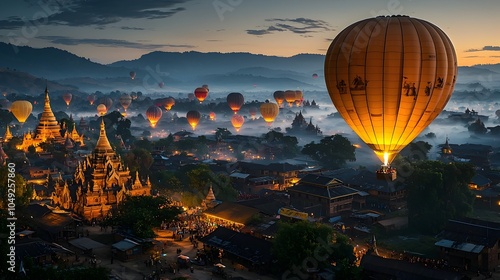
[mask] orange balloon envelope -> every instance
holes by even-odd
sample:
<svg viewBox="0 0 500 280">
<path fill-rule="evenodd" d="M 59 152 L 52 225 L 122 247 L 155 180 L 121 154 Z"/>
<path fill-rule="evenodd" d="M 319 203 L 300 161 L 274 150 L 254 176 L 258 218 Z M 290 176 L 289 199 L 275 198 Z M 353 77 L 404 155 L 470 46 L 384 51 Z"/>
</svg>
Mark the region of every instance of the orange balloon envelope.
<svg viewBox="0 0 500 280">
<path fill-rule="evenodd" d="M 99 104 L 97 107 L 97 111 L 100 116 L 102 116 L 106 114 L 108 109 L 107 108 L 104 104 Z"/>
<path fill-rule="evenodd" d="M 244 103 L 244 98 L 242 94 L 237 92 L 233 92 L 233 93 L 228 94 L 227 98 L 227 102 L 232 111 L 236 114 L 240 109 Z"/>
<path fill-rule="evenodd" d="M 194 92 L 195 97 L 197 98 L 200 103 L 201 103 L 205 100 L 207 96 L 209 91 L 206 88 L 202 87 L 198 87 L 200 88 L 196 88 Z"/>
<path fill-rule="evenodd" d="M 289 105 L 289 107 L 292 107 L 296 99 L 296 91 L 292 90 L 287 90 L 284 95 L 286 103 L 287 101 Z"/>
<path fill-rule="evenodd" d="M 334 105 L 346 122 L 369 147 L 374 150 L 379 159 L 387 166 L 400 151 L 424 130 L 440 113 L 450 98 L 455 84 L 457 69 L 457 61 L 455 51 L 451 41 L 443 31 L 433 24 L 423 20 L 404 16 L 382 16 L 362 20 L 347 27 L 333 40 L 326 55 L 324 71 L 327 88 Z"/>
<path fill-rule="evenodd" d="M 216 119 L 216 114 L 214 112 L 210 112 L 209 115 L 210 120 L 212 120 L 212 121 Z"/>
<path fill-rule="evenodd" d="M 273 95 L 274 98 L 280 107 L 281 107 L 282 104 L 285 99 L 285 92 L 283 91 L 275 91 Z"/>
<path fill-rule="evenodd" d="M 187 112 L 186 117 L 188 122 L 191 126 L 194 131 L 199 122 L 201 118 L 201 114 L 197 111 L 193 111 L 195 110 Z"/>
<path fill-rule="evenodd" d="M 260 106 L 260 110 L 261 114 L 265 121 L 266 122 L 267 122 L 269 126 L 276 118 L 279 113 L 279 106 L 275 103 L 269 102 L 269 100 L 266 100 L 266 102 L 261 104 Z"/>
<path fill-rule="evenodd" d="M 249 110 L 250 115 L 253 121 L 253 118 L 254 120 L 257 112 L 257 108 L 255 107 L 250 107 Z"/>
<path fill-rule="evenodd" d="M 154 105 L 148 108 L 146 112 L 146 116 L 148 119 L 152 128 L 155 128 L 157 123 L 160 119 L 162 115 L 162 110 L 158 106 L 154 106 Z"/>
<path fill-rule="evenodd" d="M 169 97 L 165 99 L 164 106 L 167 111 L 171 110 L 171 109 L 175 104 L 175 99 L 171 97 Z"/>
<path fill-rule="evenodd" d="M 299 107 L 303 99 L 303 92 L 300 90 L 296 90 L 295 93 L 295 101 L 294 101 L 296 106 Z"/>
<path fill-rule="evenodd" d="M 231 122 L 236 131 L 238 132 L 240 128 L 241 128 L 244 123 L 244 117 L 240 115 L 234 114 L 231 118 Z"/>
<path fill-rule="evenodd" d="M 96 96 L 92 94 L 88 96 L 87 99 L 89 101 L 90 105 L 93 105 L 95 101 L 96 97 Z"/>
<path fill-rule="evenodd" d="M 31 103 L 28 101 L 22 100 L 18 100 L 20 101 L 14 101 L 11 106 L 11 111 L 14 116 L 15 116 L 19 123 L 23 124 L 31 114 L 33 108 Z"/>
<path fill-rule="evenodd" d="M 63 99 L 65 102 L 68 107 L 72 99 L 72 94 L 70 93 L 64 93 L 62 97 L 63 97 Z"/>
</svg>

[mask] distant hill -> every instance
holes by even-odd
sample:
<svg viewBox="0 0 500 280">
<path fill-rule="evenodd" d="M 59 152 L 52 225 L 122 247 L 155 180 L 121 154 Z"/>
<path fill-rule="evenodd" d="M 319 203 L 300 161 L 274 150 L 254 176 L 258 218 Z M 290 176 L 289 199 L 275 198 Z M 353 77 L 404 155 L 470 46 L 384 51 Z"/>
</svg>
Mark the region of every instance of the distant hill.
<svg viewBox="0 0 500 280">
<path fill-rule="evenodd" d="M 43 93 L 46 85 L 48 86 L 51 92 L 72 92 L 74 93 L 78 91 L 77 87 L 70 85 L 65 85 L 55 82 L 46 80 L 32 75 L 27 73 L 4 68 L 0 68 L 0 91 L 10 93 L 24 94 L 33 96 L 37 96 Z"/>
<path fill-rule="evenodd" d="M 123 68 L 115 68 L 93 62 L 85 58 L 78 56 L 66 51 L 52 47 L 39 49 L 26 46 L 15 46 L 0 42 L 0 67 L 2 67 L 27 72 L 33 75 L 48 79 L 61 79 L 71 77 L 117 77 L 121 76 L 128 77 L 130 70 Z"/>
</svg>

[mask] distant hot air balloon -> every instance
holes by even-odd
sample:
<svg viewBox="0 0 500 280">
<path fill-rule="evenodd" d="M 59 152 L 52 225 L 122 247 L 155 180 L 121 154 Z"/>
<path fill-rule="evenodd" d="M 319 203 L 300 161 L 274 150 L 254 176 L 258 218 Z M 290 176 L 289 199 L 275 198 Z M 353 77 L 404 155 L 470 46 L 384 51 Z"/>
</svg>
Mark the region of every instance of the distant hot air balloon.
<svg viewBox="0 0 500 280">
<path fill-rule="evenodd" d="M 28 101 L 22 100 L 18 100 L 20 101 L 14 101 L 11 106 L 11 111 L 21 125 L 25 122 L 30 115 L 33 109 L 32 104 Z"/>
<path fill-rule="evenodd" d="M 189 93 L 188 96 L 189 101 L 193 101 L 195 97 L 194 93 Z"/>
<path fill-rule="evenodd" d="M 94 94 L 90 94 L 89 96 L 88 94 L 87 100 L 89 101 L 90 105 L 93 105 L 95 101 L 96 97 Z"/>
<path fill-rule="evenodd" d="M 201 118 L 201 114 L 197 111 L 192 110 L 192 111 L 187 112 L 186 117 L 188 122 L 191 126 L 194 131 L 197 125 L 198 125 L 199 121 Z"/>
<path fill-rule="evenodd" d="M 261 114 L 265 121 L 269 126 L 274 121 L 279 113 L 279 106 L 275 103 L 269 102 L 269 100 L 266 100 L 266 102 L 261 104 L 260 106 L 260 110 Z"/>
<path fill-rule="evenodd" d="M 97 109 L 98 115 L 100 116 L 104 116 L 106 114 L 108 109 L 107 108 L 104 104 L 99 104 L 96 109 Z"/>
<path fill-rule="evenodd" d="M 214 121 L 216 118 L 216 114 L 214 112 L 210 112 L 209 115 L 210 120 Z"/>
<path fill-rule="evenodd" d="M 205 85 L 203 85 L 201 86 L 209 91 L 209 88 L 207 84 L 203 84 Z"/>
<path fill-rule="evenodd" d="M 151 106 L 147 109 L 146 114 L 146 116 L 149 121 L 152 128 L 155 128 L 157 123 L 160 119 L 162 115 L 162 109 L 157 106 Z"/>
<path fill-rule="evenodd" d="M 273 95 L 273 96 L 277 103 L 278 103 L 279 107 L 281 107 L 283 102 L 285 99 L 285 92 L 280 90 L 279 91 L 275 91 Z"/>
<path fill-rule="evenodd" d="M 136 92 L 131 92 L 130 97 L 131 95 L 132 100 L 136 100 L 138 96 Z"/>
<path fill-rule="evenodd" d="M 500 118 L 500 108 L 498 111 L 497 109 L 495 113 L 498 118 Z"/>
<path fill-rule="evenodd" d="M 326 55 L 324 71 L 327 88 L 333 103 L 346 122 L 356 133 L 375 153 L 384 164 L 381 171 L 390 170 L 389 165 L 397 154 L 426 128 L 440 113 L 450 98 L 454 87 L 457 71 L 457 60 L 453 44 L 443 31 L 433 24 L 426 21 L 406 16 L 380 16 L 359 21 L 344 29 L 332 42 Z"/>
<path fill-rule="evenodd" d="M 231 118 L 231 122 L 237 133 L 242 126 L 244 122 L 244 117 L 240 115 L 234 114 Z"/>
<path fill-rule="evenodd" d="M 313 75 L 312 73 L 312 78 L 315 79 L 319 78 L 318 77 L 318 74 L 314 73 Z"/>
<path fill-rule="evenodd" d="M 133 71 L 132 70 L 129 74 L 132 80 L 134 80 L 136 75 L 137 74 Z"/>
<path fill-rule="evenodd" d="M 194 94 L 200 103 L 202 103 L 206 98 L 208 94 L 208 89 L 201 87 L 195 89 Z"/>
<path fill-rule="evenodd" d="M 126 112 L 132 101 L 132 97 L 129 94 L 125 93 L 121 95 L 119 99 L 120 104 L 124 109 L 125 113 Z"/>
<path fill-rule="evenodd" d="M 170 97 L 166 98 L 164 102 L 164 106 L 167 111 L 171 110 L 171 109 L 175 104 L 175 99 L 173 97 Z"/>
<path fill-rule="evenodd" d="M 5 99 L 1 99 L 0 102 L 1 109 L 9 111 L 11 111 L 11 108 L 12 104 L 9 100 Z"/>
<path fill-rule="evenodd" d="M 300 90 L 296 90 L 295 93 L 295 104 L 298 108 L 299 107 L 303 100 L 303 92 Z"/>
<path fill-rule="evenodd" d="M 106 106 L 107 110 L 111 109 L 112 103 L 113 105 L 113 100 L 111 98 L 107 97 L 104 97 L 99 100 L 99 104 L 104 104 Z"/>
<path fill-rule="evenodd" d="M 257 112 L 257 108 L 255 107 L 250 107 L 249 110 L 250 115 L 252 119 L 253 120 L 254 120 Z"/>
<path fill-rule="evenodd" d="M 65 102 L 68 107 L 72 99 L 72 94 L 70 93 L 65 93 L 62 95 L 64 102 L 65 100 Z"/>
<path fill-rule="evenodd" d="M 228 94 L 227 98 L 227 102 L 229 106 L 234 113 L 235 114 L 238 112 L 244 103 L 244 98 L 242 94 L 237 92 L 233 92 L 233 93 Z"/>
<path fill-rule="evenodd" d="M 160 88 L 163 88 L 164 86 L 164 82 L 160 82 L 159 85 Z"/>
<path fill-rule="evenodd" d="M 285 100 L 289 105 L 289 107 L 293 107 L 293 105 L 296 99 L 296 91 L 292 90 L 286 90 L 285 93 Z"/>
</svg>

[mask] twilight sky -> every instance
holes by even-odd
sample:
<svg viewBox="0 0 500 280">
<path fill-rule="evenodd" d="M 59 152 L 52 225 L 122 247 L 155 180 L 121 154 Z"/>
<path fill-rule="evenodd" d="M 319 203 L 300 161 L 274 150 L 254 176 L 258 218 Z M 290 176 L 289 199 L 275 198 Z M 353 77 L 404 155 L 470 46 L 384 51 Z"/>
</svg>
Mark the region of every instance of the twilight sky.
<svg viewBox="0 0 500 280">
<path fill-rule="evenodd" d="M 356 0 L 352 1 L 338 0 L 23 0 L 11 2 L 0 10 L 0 41 L 10 43 L 35 47 L 57 47 L 101 63 L 109 63 L 119 60 L 130 60 L 152 51 L 246 52 L 268 55 L 291 56 L 300 53 L 312 53 L 325 54 L 332 39 L 343 29 L 356 21 L 380 15 L 402 14 L 426 20 L 440 27 L 451 39 L 455 47 L 459 66 L 493 63 L 500 63 L 500 0 Z"/>
</svg>

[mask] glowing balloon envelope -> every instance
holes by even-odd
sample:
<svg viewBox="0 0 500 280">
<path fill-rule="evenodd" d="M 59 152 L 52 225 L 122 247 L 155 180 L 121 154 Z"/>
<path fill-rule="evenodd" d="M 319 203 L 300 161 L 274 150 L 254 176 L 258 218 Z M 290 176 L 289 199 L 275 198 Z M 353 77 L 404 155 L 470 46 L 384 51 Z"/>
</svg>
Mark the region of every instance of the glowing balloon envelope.
<svg viewBox="0 0 500 280">
<path fill-rule="evenodd" d="M 201 103 L 205 100 L 208 95 L 208 89 L 201 87 L 197 88 L 196 88 L 194 92 L 195 97 L 197 98 L 200 103 Z"/>
<path fill-rule="evenodd" d="M 148 119 L 152 128 L 155 128 L 157 123 L 160 119 L 162 115 L 162 109 L 157 106 L 151 106 L 147 109 L 146 114 L 146 116 Z"/>
<path fill-rule="evenodd" d="M 28 101 L 22 100 L 18 100 L 20 101 L 14 101 L 11 106 L 11 111 L 14 116 L 15 116 L 19 123 L 24 124 L 24 123 L 30 115 L 33 109 L 32 104 Z"/>
<path fill-rule="evenodd" d="M 125 93 L 124 94 L 120 96 L 119 100 L 120 104 L 124 109 L 125 113 L 126 111 L 130 105 L 132 101 L 132 97 L 129 94 Z"/>
<path fill-rule="evenodd" d="M 289 104 L 289 107 L 293 107 L 293 105 L 296 99 L 296 91 L 292 90 L 286 90 L 284 94 L 285 101 Z"/>
<path fill-rule="evenodd" d="M 62 97 L 63 97 L 63 99 L 65 102 L 68 107 L 72 99 L 72 94 L 70 93 L 64 93 Z"/>
<path fill-rule="evenodd" d="M 197 111 L 192 110 L 192 111 L 187 112 L 186 117 L 188 122 L 194 131 L 200 120 L 201 118 L 201 114 Z"/>
<path fill-rule="evenodd" d="M 280 91 L 275 91 L 273 95 L 274 98 L 280 107 L 281 107 L 283 102 L 285 99 L 285 93 L 286 92 L 278 90 Z"/>
<path fill-rule="evenodd" d="M 100 99 L 99 104 L 104 104 L 108 110 L 110 109 L 113 103 L 113 100 L 111 98 L 107 97 L 104 97 Z"/>
<path fill-rule="evenodd" d="M 254 120 L 257 112 L 257 108 L 255 107 L 250 107 L 249 109 L 249 113 L 253 121 L 253 118 Z"/>
<path fill-rule="evenodd" d="M 167 97 L 169 98 L 166 98 L 164 102 L 164 106 L 167 111 L 171 110 L 171 109 L 175 104 L 175 99 L 171 97 Z"/>
<path fill-rule="evenodd" d="M 236 131 L 238 132 L 240 128 L 241 128 L 244 123 L 244 117 L 240 115 L 234 114 L 231 118 L 231 122 Z"/>
<path fill-rule="evenodd" d="M 227 102 L 232 111 L 236 114 L 240 109 L 244 103 L 244 98 L 242 94 L 237 92 L 233 92 L 233 93 L 228 94 L 227 98 Z"/>
<path fill-rule="evenodd" d="M 303 92 L 300 90 L 296 90 L 295 93 L 295 101 L 294 101 L 296 106 L 299 107 L 303 100 Z"/>
<path fill-rule="evenodd" d="M 265 121 L 269 126 L 274 121 L 279 113 L 279 106 L 275 103 L 269 102 L 269 100 L 266 100 L 266 102 L 261 104 L 260 106 L 260 110 L 261 114 Z"/>
<path fill-rule="evenodd" d="M 210 120 L 214 121 L 216 118 L 216 114 L 214 112 L 210 112 L 209 115 Z"/>
<path fill-rule="evenodd" d="M 107 112 L 107 107 L 103 104 L 99 104 L 96 109 L 97 109 L 97 111 L 99 115 L 100 116 L 104 116 Z"/>
<path fill-rule="evenodd" d="M 88 96 L 87 99 L 89 101 L 90 105 L 93 105 L 95 101 L 96 97 L 94 94 L 92 94 Z"/>
<path fill-rule="evenodd" d="M 455 51 L 451 41 L 441 29 L 426 21 L 406 16 L 384 16 L 359 21 L 344 29 L 332 42 L 326 55 L 324 71 L 327 88 L 333 103 L 346 122 L 369 147 L 374 150 L 379 159 L 387 166 L 401 150 L 423 131 L 440 113 L 450 98 L 454 87 L 457 71 L 457 61 Z"/>
</svg>

